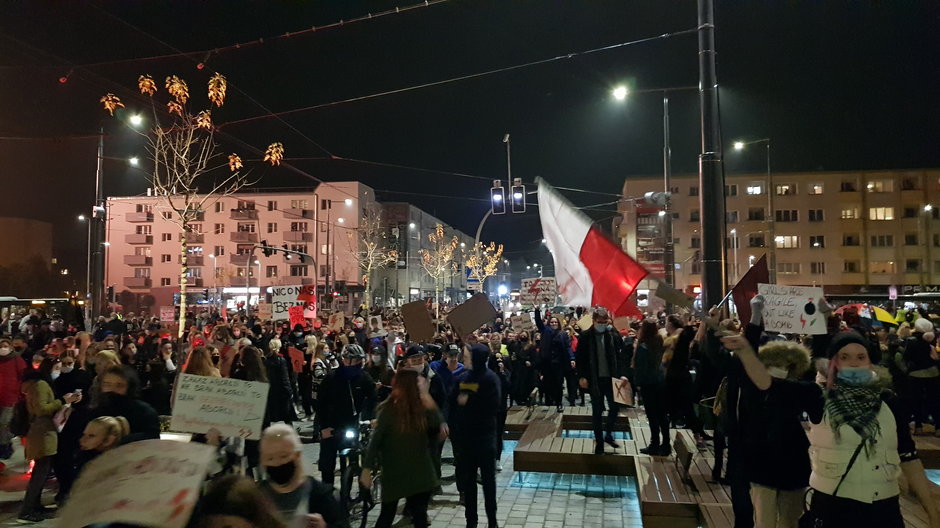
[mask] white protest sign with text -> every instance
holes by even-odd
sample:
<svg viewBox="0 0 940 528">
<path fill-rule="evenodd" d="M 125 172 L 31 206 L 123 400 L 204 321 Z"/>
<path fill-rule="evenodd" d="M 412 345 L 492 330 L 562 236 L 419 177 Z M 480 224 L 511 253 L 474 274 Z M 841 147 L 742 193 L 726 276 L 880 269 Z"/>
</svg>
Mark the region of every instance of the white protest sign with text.
<svg viewBox="0 0 940 528">
<path fill-rule="evenodd" d="M 260 438 L 268 394 L 269 384 L 260 382 L 252 382 L 233 379 L 180 374 L 176 390 L 170 429 L 177 432 L 206 433 L 212 428 L 218 429 L 223 437 L 238 437 L 256 440 Z"/>
<path fill-rule="evenodd" d="M 523 278 L 521 284 L 519 301 L 522 305 L 533 306 L 542 304 L 549 305 L 553 305 L 555 301 L 556 291 L 556 282 L 554 277 Z"/>
<path fill-rule="evenodd" d="M 69 500 L 56 517 L 55 526 L 62 528 L 79 528 L 91 525 L 114 523 L 166 528 L 182 528 L 186 526 L 206 476 L 209 464 L 214 455 L 214 449 L 203 444 L 163 440 L 145 440 L 122 445 L 91 461 L 84 467 L 73 488 Z"/>
<path fill-rule="evenodd" d="M 290 320 L 289 309 L 293 306 L 305 306 L 305 317 L 316 318 L 316 300 L 315 287 L 308 285 L 297 285 L 295 286 L 277 286 L 271 287 L 272 294 L 271 313 L 272 320 Z"/>
<path fill-rule="evenodd" d="M 810 334 L 825 334 L 827 330 L 825 317 L 819 312 L 817 303 L 823 295 L 823 289 L 818 287 L 792 286 L 765 284 L 758 284 L 758 294 L 764 298 L 763 318 L 765 330 L 783 333 Z"/>
</svg>

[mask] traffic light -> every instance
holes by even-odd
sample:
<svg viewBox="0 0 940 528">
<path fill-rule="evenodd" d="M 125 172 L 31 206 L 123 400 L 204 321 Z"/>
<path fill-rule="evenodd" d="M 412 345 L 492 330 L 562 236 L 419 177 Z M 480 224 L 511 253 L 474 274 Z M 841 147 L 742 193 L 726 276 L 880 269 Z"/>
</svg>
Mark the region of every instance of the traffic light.
<svg viewBox="0 0 940 528">
<path fill-rule="evenodd" d="M 115 296 L 114 298 L 115 290 L 115 289 L 113 285 L 107 287 L 107 300 L 110 302 L 115 302 Z"/>
<path fill-rule="evenodd" d="M 210 297 L 209 290 L 208 288 L 204 288 L 203 291 L 204 299 L 206 302 L 210 301 Z"/>
<path fill-rule="evenodd" d="M 270 257 L 273 253 L 273 249 L 270 248 L 266 240 L 262 240 L 261 243 L 262 248 L 262 252 L 266 257 Z"/>
<path fill-rule="evenodd" d="M 285 260 L 289 262 L 292 258 L 292 254 L 288 253 L 289 249 L 288 244 L 284 243 L 286 244 L 282 244 L 282 249 L 284 250 L 285 254 Z"/>
<path fill-rule="evenodd" d="M 526 209 L 526 194 L 525 187 L 521 182 L 521 178 L 515 178 L 511 188 L 512 210 L 513 213 L 525 213 Z"/>
<path fill-rule="evenodd" d="M 491 190 L 491 211 L 493 215 L 506 214 L 506 208 L 505 191 L 500 180 L 494 180 Z"/>
</svg>

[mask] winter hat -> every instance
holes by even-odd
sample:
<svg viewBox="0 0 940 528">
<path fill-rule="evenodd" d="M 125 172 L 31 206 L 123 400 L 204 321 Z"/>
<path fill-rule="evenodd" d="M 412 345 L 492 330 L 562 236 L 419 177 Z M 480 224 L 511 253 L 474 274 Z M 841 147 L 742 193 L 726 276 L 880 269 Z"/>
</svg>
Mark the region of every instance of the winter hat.
<svg viewBox="0 0 940 528">
<path fill-rule="evenodd" d="M 915 331 L 923 333 L 923 338 L 925 341 L 932 342 L 935 336 L 933 323 L 929 320 L 925 318 L 920 318 L 913 322 Z"/>
<path fill-rule="evenodd" d="M 831 341 L 827 349 L 827 357 L 831 359 L 843 348 L 851 344 L 858 344 L 863 346 L 868 351 L 870 363 L 875 364 L 880 363 L 881 357 L 880 348 L 871 347 L 869 342 L 861 335 L 857 332 L 853 331 L 844 331 L 835 335 Z"/>
</svg>

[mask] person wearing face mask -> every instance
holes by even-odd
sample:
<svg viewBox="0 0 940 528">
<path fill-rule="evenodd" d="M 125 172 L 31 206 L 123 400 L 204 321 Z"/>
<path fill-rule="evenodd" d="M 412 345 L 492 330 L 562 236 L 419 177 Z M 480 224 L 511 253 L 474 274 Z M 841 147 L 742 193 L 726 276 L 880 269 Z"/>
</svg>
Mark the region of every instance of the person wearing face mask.
<svg viewBox="0 0 940 528">
<path fill-rule="evenodd" d="M 440 379 L 443 385 L 445 395 L 449 394 L 452 390 L 456 383 L 456 379 L 465 371 L 464 366 L 459 362 L 460 348 L 454 344 L 450 344 L 443 350 L 443 359 L 430 363 L 430 368 L 436 373 L 436 377 Z"/>
<path fill-rule="evenodd" d="M 535 318 L 541 337 L 541 364 L 540 368 L 545 389 L 545 404 L 549 406 L 555 405 L 558 412 L 563 412 L 563 387 L 565 369 L 574 367 L 575 359 L 568 334 L 562 329 L 559 318 L 555 316 L 550 317 L 546 326 L 543 322 L 540 311 L 536 309 Z"/>
<path fill-rule="evenodd" d="M 810 509 L 805 515 L 810 526 L 843 527 L 872 526 L 898 528 L 904 527 L 899 501 L 901 473 L 906 478 L 909 488 L 927 512 L 930 528 L 940 528 L 940 513 L 919 460 L 906 418 L 892 392 L 885 390 L 891 385 L 887 369 L 874 366 L 868 341 L 854 330 L 835 334 L 829 345 L 830 358 L 824 391 L 803 403 L 801 410 L 810 416 L 809 453 L 811 469 L 809 483 L 811 490 Z M 774 370 L 767 368 L 757 357 L 747 339 L 736 336 L 722 339 L 724 346 L 734 351 L 741 362 L 748 378 L 760 392 L 768 395 L 775 383 Z"/>
<path fill-rule="evenodd" d="M 429 366 L 427 360 L 427 353 L 425 347 L 419 344 L 413 344 L 407 348 L 403 356 L 399 370 L 403 368 L 414 371 L 423 377 L 428 381 L 430 394 L 439 408 L 446 412 L 446 398 L 447 394 L 442 381 Z"/>
<path fill-rule="evenodd" d="M 595 454 L 604 454 L 604 443 L 616 448 L 620 446 L 612 437 L 618 413 L 618 405 L 614 400 L 612 379 L 626 380 L 626 358 L 622 340 L 611 326 L 609 313 L 605 308 L 597 307 L 592 312 L 593 326 L 580 334 L 576 355 L 577 374 L 580 387 L 591 394 L 592 412 L 592 422 L 595 439 Z M 602 422 L 605 400 L 607 405 L 606 435 Z"/>
<path fill-rule="evenodd" d="M 373 340 L 371 347 L 370 354 L 366 362 L 365 371 L 375 382 L 377 402 L 381 403 L 387 398 L 391 391 L 391 382 L 395 372 L 389 365 L 387 359 L 387 352 L 382 344 L 383 340 Z"/>
<path fill-rule="evenodd" d="M 364 350 L 355 343 L 344 345 L 341 354 L 342 362 L 341 366 L 324 379 L 319 388 L 318 399 L 321 399 L 320 426 L 321 444 L 318 464 L 323 482 L 332 486 L 335 481 L 335 472 L 337 452 L 342 446 L 345 431 L 351 429 L 358 430 L 358 421 L 373 419 L 376 402 L 375 382 L 363 371 Z"/>
<path fill-rule="evenodd" d="M 13 453 L 12 436 L 9 425 L 13 417 L 13 410 L 20 397 L 20 387 L 27 369 L 26 363 L 18 352 L 13 349 L 11 340 L 6 339 L 0 339 L 0 459 L 5 460 L 11 458 Z"/>
<path fill-rule="evenodd" d="M 345 513 L 334 496 L 332 486 L 323 483 L 310 476 L 305 475 L 303 468 L 301 439 L 294 428 L 285 424 L 274 424 L 264 430 L 260 443 L 260 460 L 267 477 L 258 484 L 259 489 L 273 502 L 284 523 L 291 528 L 348 528 L 349 524 Z"/>
</svg>

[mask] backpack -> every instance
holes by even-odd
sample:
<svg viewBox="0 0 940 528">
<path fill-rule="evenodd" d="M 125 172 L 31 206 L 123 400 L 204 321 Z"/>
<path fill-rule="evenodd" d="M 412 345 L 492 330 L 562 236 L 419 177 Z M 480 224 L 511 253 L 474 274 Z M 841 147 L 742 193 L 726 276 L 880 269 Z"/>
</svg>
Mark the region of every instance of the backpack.
<svg viewBox="0 0 940 528">
<path fill-rule="evenodd" d="M 13 436 L 24 437 L 28 434 L 30 426 L 30 419 L 28 410 L 25 399 L 21 399 L 15 404 L 13 411 L 13 415 L 9 425 L 10 432 Z"/>
</svg>

